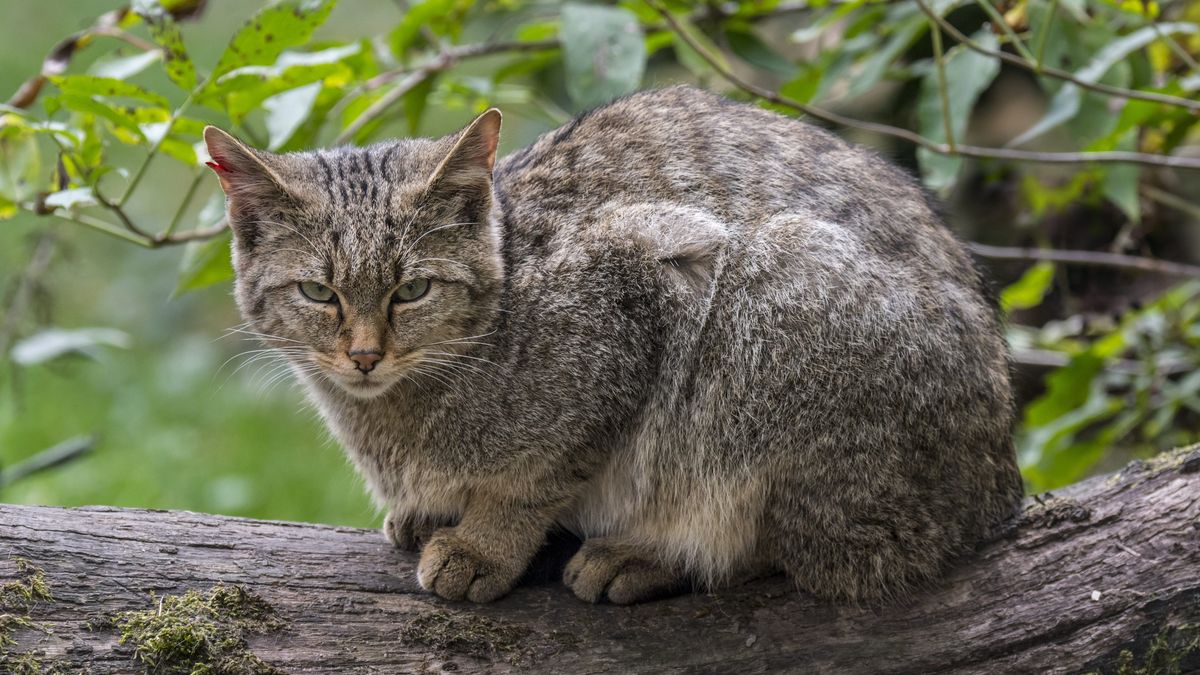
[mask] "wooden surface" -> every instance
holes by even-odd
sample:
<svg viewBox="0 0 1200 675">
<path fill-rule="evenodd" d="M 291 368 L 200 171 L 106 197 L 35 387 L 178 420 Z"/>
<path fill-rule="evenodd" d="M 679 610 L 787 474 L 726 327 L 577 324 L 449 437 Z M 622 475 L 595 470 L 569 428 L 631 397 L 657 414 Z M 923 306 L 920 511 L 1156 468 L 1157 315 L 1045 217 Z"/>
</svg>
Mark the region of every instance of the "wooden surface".
<svg viewBox="0 0 1200 675">
<path fill-rule="evenodd" d="M 143 672 L 128 646 L 118 646 L 113 628 L 88 631 L 85 624 L 116 611 L 152 608 L 151 591 L 160 595 L 210 589 L 215 583 L 240 584 L 267 600 L 287 623 L 286 629 L 250 639 L 251 650 L 266 662 L 288 673 L 507 672 L 790 672 L 909 673 L 1116 672 L 1120 661 L 1164 660 L 1200 619 L 1200 445 L 1065 489 L 1043 505 L 1031 499 L 1019 526 L 963 563 L 943 581 L 901 605 L 881 608 L 827 605 L 791 590 L 783 578 L 766 579 L 739 588 L 628 607 L 584 605 L 558 583 L 530 584 L 490 606 L 448 603 L 421 592 L 415 581 L 415 556 L 394 551 L 377 531 L 241 519 L 191 513 L 99 508 L 71 509 L 0 505 L 0 577 L 14 578 L 18 556 L 43 569 L 55 599 L 32 606 L 27 617 L 50 632 L 17 629 L 7 654 L 36 653 L 43 661 L 99 674 Z M 447 623 L 475 638 L 441 643 L 426 633 L 430 625 Z M 1200 650 L 1181 656 L 1180 672 L 1200 672 Z M 492 634 L 504 636 L 497 645 L 487 642 Z"/>
</svg>

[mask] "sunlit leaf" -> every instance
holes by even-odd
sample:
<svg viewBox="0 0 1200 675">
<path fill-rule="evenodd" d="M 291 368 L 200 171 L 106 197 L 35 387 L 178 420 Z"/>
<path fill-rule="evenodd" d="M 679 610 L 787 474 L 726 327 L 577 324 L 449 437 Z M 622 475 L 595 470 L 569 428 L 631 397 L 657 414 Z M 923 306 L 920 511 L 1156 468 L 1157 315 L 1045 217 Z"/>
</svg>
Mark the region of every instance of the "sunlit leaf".
<svg viewBox="0 0 1200 675">
<path fill-rule="evenodd" d="M 161 59 L 161 52 L 154 50 L 127 56 L 101 59 L 94 63 L 89 69 L 90 74 L 97 76 L 123 80 L 138 74 Z"/>
<path fill-rule="evenodd" d="M 1029 309 L 1040 305 L 1052 285 L 1055 269 L 1053 263 L 1046 261 L 1040 261 L 1031 267 L 1015 282 L 1004 289 L 1001 294 L 1000 303 L 1005 312 L 1010 312 L 1014 310 Z"/>
<path fill-rule="evenodd" d="M 73 188 L 52 193 L 46 196 L 44 202 L 46 206 L 54 208 L 62 208 L 69 211 L 84 206 L 91 206 L 97 204 L 94 191 L 90 188 Z"/>
<path fill-rule="evenodd" d="M 263 101 L 263 107 L 267 114 L 266 123 L 268 134 L 268 150 L 275 151 L 284 146 L 308 117 L 311 112 L 323 85 L 319 82 L 308 85 L 275 95 Z"/>
<path fill-rule="evenodd" d="M 564 47 L 564 62 L 567 73 L 567 91 L 574 102 L 581 107 L 593 107 L 634 91 L 640 83 L 645 66 L 646 51 L 641 28 L 634 14 L 622 8 L 575 4 L 569 4 L 563 7 L 561 37 Z"/>
</svg>

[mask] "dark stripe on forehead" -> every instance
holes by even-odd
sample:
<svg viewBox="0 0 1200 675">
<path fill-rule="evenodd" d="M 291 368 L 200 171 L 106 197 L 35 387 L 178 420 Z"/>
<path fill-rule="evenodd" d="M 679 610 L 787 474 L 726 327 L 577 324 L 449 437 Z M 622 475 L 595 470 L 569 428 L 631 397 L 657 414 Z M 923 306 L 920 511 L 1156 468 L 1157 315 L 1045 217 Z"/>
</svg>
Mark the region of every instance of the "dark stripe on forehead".
<svg viewBox="0 0 1200 675">
<path fill-rule="evenodd" d="M 337 172 L 337 179 L 336 181 L 341 198 L 341 205 L 345 206 L 351 203 L 350 195 L 347 190 L 345 172 L 346 154 L 342 152 L 335 164 Z"/>
<path fill-rule="evenodd" d="M 364 161 L 368 178 L 368 188 L 367 201 L 374 202 L 377 196 L 377 188 L 378 180 L 375 162 L 370 151 L 364 151 Z"/>
<path fill-rule="evenodd" d="M 317 154 L 318 164 L 321 170 L 323 187 L 327 196 L 331 201 L 334 199 L 333 186 L 333 174 L 328 162 L 322 154 Z"/>
</svg>

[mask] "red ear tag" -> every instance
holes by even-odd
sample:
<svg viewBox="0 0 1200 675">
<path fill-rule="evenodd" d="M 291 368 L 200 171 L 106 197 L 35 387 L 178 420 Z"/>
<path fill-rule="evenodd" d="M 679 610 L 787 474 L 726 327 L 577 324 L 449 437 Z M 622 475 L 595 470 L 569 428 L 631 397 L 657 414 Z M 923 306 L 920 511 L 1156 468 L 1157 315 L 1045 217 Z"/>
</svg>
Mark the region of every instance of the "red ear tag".
<svg viewBox="0 0 1200 675">
<path fill-rule="evenodd" d="M 216 161 L 208 161 L 204 163 L 215 171 L 220 172 L 228 172 L 228 169 L 220 164 Z"/>
</svg>

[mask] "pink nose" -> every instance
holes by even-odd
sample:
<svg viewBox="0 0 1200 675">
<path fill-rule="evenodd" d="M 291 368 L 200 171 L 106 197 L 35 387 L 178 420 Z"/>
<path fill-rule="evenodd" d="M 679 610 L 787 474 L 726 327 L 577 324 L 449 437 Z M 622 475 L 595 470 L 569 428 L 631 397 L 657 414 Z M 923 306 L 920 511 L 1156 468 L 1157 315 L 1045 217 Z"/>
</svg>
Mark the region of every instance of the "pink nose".
<svg viewBox="0 0 1200 675">
<path fill-rule="evenodd" d="M 371 350 L 358 350 L 349 352 L 348 353 L 349 358 L 356 363 L 356 368 L 365 374 L 373 370 L 375 366 L 383 357 L 382 352 Z"/>
</svg>

